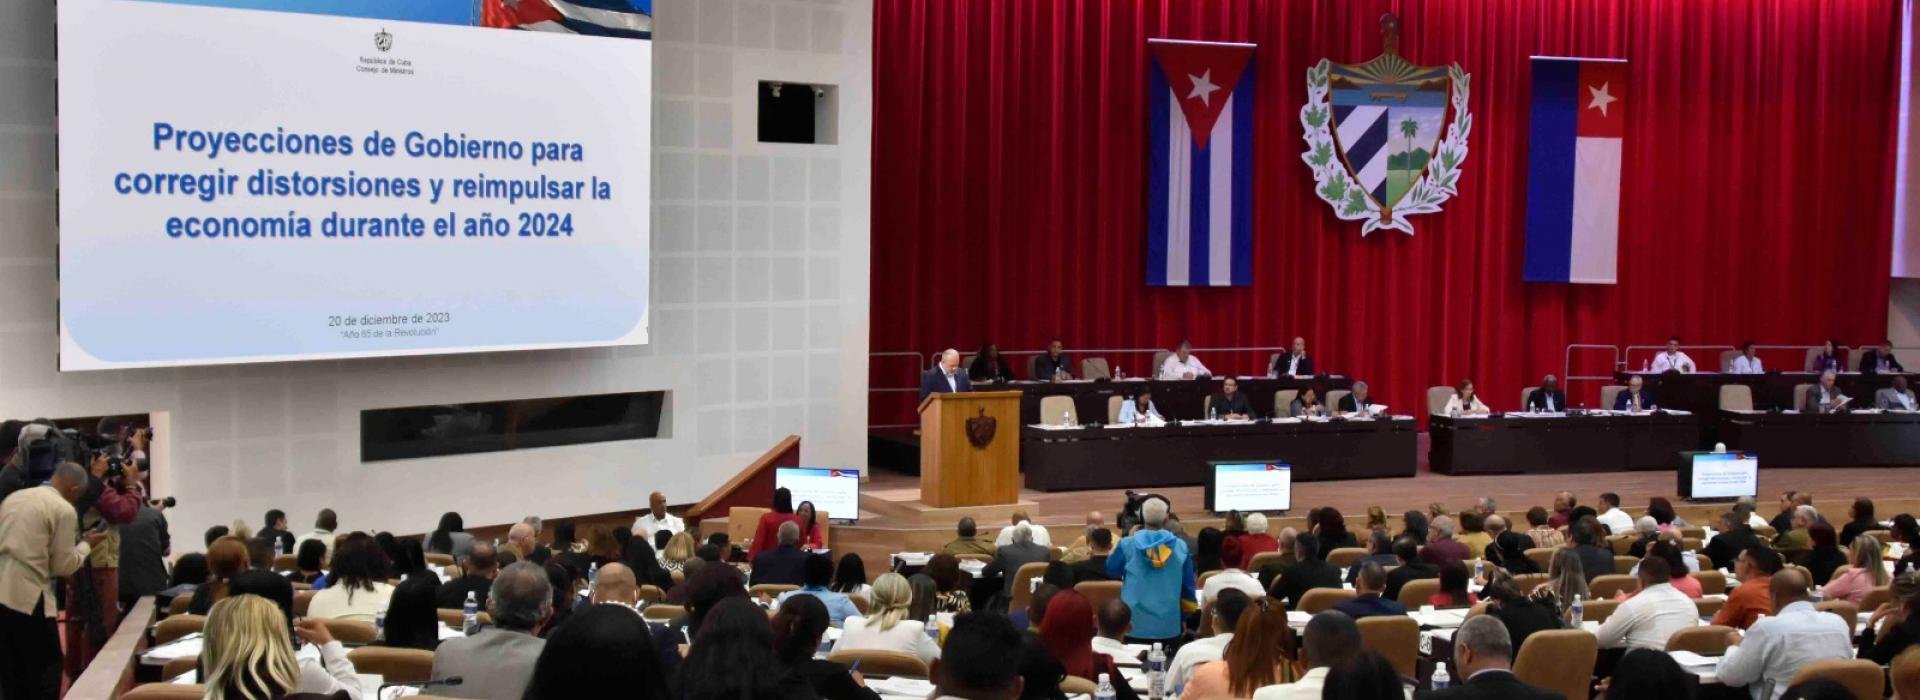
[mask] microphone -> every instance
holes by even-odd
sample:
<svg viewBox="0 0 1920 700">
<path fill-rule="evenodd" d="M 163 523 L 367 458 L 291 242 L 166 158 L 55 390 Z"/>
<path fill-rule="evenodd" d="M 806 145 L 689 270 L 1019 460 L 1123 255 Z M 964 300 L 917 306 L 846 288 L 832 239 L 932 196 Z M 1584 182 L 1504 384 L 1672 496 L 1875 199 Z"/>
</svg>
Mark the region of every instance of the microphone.
<svg viewBox="0 0 1920 700">
<path fill-rule="evenodd" d="M 461 685 L 464 681 L 463 676 L 449 676 L 441 678 L 417 682 L 392 682 L 384 683 L 377 688 L 376 696 L 382 695 L 388 688 L 405 688 L 424 689 L 435 686 L 443 686 L 452 687 Z"/>
</svg>

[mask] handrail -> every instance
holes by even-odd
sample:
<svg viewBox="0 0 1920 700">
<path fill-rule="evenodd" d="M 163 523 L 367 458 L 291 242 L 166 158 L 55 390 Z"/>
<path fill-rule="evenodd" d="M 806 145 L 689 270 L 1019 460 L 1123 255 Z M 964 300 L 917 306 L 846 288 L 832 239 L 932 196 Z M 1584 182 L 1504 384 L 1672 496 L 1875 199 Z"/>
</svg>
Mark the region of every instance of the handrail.
<svg viewBox="0 0 1920 700">
<path fill-rule="evenodd" d="M 730 506 L 735 494 L 769 473 L 772 468 L 783 466 L 797 466 L 801 437 L 790 434 L 770 448 L 758 458 L 705 497 L 686 510 L 682 517 L 692 523 L 706 517 L 716 517 L 721 506 Z M 762 503 L 772 495 L 772 478 L 768 475 L 764 480 L 766 487 L 765 495 L 754 494 L 756 503 Z"/>
<path fill-rule="evenodd" d="M 74 680 L 67 693 L 68 698 L 115 698 L 133 685 L 133 672 L 139 657 L 147 647 L 147 630 L 153 624 L 156 614 L 155 598 L 151 595 L 141 597 L 122 618 L 119 625 L 78 678 Z"/>
</svg>

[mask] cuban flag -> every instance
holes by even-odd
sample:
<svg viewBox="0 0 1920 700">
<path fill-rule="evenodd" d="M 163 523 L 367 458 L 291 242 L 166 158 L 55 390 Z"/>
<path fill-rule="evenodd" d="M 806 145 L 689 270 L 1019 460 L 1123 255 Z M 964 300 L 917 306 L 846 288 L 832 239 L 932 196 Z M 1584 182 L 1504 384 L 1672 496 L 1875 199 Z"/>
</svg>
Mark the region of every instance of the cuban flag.
<svg viewBox="0 0 1920 700">
<path fill-rule="evenodd" d="M 653 0 L 480 0 L 481 26 L 562 33 L 642 39 L 651 39 L 651 12 Z"/>
<path fill-rule="evenodd" d="M 1251 285 L 1251 228 L 1254 119 L 1253 44 L 1199 42 L 1149 39 L 1148 133 L 1147 276 L 1149 286 L 1242 286 Z"/>
<path fill-rule="evenodd" d="M 1616 284 L 1617 280 L 1622 143 L 1624 134 L 1627 64 L 1623 60 L 1532 57 L 1533 77 L 1526 246 L 1523 275 L 1526 282 Z"/>
</svg>

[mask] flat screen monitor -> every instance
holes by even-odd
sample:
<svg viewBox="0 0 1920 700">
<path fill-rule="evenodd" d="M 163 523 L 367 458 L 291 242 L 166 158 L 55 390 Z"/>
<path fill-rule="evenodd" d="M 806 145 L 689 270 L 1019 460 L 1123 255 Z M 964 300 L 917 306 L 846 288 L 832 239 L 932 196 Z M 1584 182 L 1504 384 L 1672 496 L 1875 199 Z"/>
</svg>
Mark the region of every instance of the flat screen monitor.
<svg viewBox="0 0 1920 700">
<path fill-rule="evenodd" d="M 796 506 L 803 501 L 812 503 L 817 511 L 836 521 L 857 521 L 859 516 L 860 473 L 852 470 L 798 467 L 800 468 L 776 468 L 775 487 L 788 489 Z"/>
<path fill-rule="evenodd" d="M 1217 462 L 1212 464 L 1212 472 L 1206 486 L 1205 495 L 1208 509 L 1214 512 L 1239 511 L 1286 511 L 1291 507 L 1291 468 L 1289 464 L 1276 462 Z"/>
<path fill-rule="evenodd" d="M 1683 497 L 1695 499 L 1734 499 L 1744 496 L 1757 496 L 1759 460 L 1756 454 L 1749 452 L 1696 452 L 1689 454 L 1688 472 L 1681 484 Z"/>
</svg>

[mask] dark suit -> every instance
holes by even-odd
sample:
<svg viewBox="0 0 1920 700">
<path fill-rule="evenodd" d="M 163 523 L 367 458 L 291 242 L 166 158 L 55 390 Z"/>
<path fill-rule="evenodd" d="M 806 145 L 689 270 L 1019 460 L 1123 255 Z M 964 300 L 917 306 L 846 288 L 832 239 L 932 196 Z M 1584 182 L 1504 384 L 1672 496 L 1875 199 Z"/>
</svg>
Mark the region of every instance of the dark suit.
<svg viewBox="0 0 1920 700">
<path fill-rule="evenodd" d="M 1107 563 L 1108 555 L 1102 554 L 1098 555 L 1090 555 L 1088 559 L 1075 564 L 1071 566 L 1075 583 L 1094 581 L 1104 581 L 1113 580 L 1107 573 Z"/>
<path fill-rule="evenodd" d="M 1864 350 L 1857 369 L 1864 374 L 1876 374 L 1879 370 L 1879 366 L 1883 353 L 1877 348 Z M 1891 372 L 1901 373 L 1905 371 L 1891 352 L 1884 353 L 1886 362 Z"/>
<path fill-rule="evenodd" d="M 1277 376 L 1305 376 L 1314 374 L 1314 367 L 1311 357 L 1304 355 L 1300 357 L 1292 372 L 1288 372 L 1288 366 L 1292 357 L 1292 353 L 1285 353 L 1278 356 L 1270 369 L 1271 373 Z"/>
<path fill-rule="evenodd" d="M 267 528 L 257 532 L 256 537 L 273 541 L 276 553 L 296 553 L 295 546 L 295 538 L 289 531 Z"/>
<path fill-rule="evenodd" d="M 448 581 L 440 585 L 436 593 L 436 606 L 441 609 L 459 609 L 463 607 L 467 593 L 473 592 L 480 610 L 486 610 L 491 586 L 492 579 L 476 575 L 467 574 L 459 578 Z"/>
<path fill-rule="evenodd" d="M 1044 563 L 1049 561 L 1052 553 L 1050 548 L 1039 544 L 1014 542 L 998 548 L 994 558 L 982 573 L 983 578 L 1004 577 L 1003 594 L 1010 596 L 1020 567 L 1026 564 L 1038 562 Z M 1024 581 L 1019 585 L 1026 585 Z"/>
<path fill-rule="evenodd" d="M 1342 572 L 1336 567 L 1321 559 L 1312 559 L 1299 562 L 1281 572 L 1277 581 L 1269 585 L 1270 595 L 1286 603 L 1288 609 L 1297 609 L 1301 599 L 1307 591 L 1316 588 L 1328 588 L 1339 589 L 1343 587 Z"/>
<path fill-rule="evenodd" d="M 942 369 L 937 367 L 922 374 L 922 382 L 919 394 L 920 400 L 924 400 L 927 396 L 934 393 L 965 392 L 971 391 L 971 382 L 965 369 L 956 369 L 953 385 L 949 385 Z"/>
<path fill-rule="evenodd" d="M 1731 530 L 1717 534 L 1705 547 L 1703 552 L 1712 562 L 1712 568 L 1731 568 L 1740 552 L 1752 545 L 1760 544 L 1760 539 L 1749 526 L 1742 524 Z"/>
<path fill-rule="evenodd" d="M 1590 582 L 1598 576 L 1616 573 L 1612 550 L 1589 545 L 1580 545 L 1575 548 L 1575 552 L 1581 562 L 1586 579 Z"/>
<path fill-rule="evenodd" d="M 1633 400 L 1633 393 L 1629 390 L 1622 391 L 1617 395 L 1613 410 L 1620 411 L 1627 411 Z M 1639 395 L 1639 405 L 1642 410 L 1646 410 L 1656 405 L 1652 393 L 1643 388 Z"/>
<path fill-rule="evenodd" d="M 976 376 L 981 377 L 983 381 L 1009 381 L 1014 378 L 1009 364 L 1003 356 L 990 362 L 985 355 L 977 355 L 972 363 L 967 369 L 969 380 Z"/>
<path fill-rule="evenodd" d="M 1336 406 L 1336 410 L 1343 413 L 1352 413 L 1360 410 L 1365 407 L 1372 407 L 1375 403 L 1370 396 L 1358 402 L 1357 403 L 1353 395 L 1349 394 L 1341 397 Z"/>
<path fill-rule="evenodd" d="M 1561 693 L 1543 690 L 1524 684 L 1509 671 L 1492 670 L 1486 671 L 1446 689 L 1420 691 L 1414 696 L 1417 700 L 1567 700 Z"/>
<path fill-rule="evenodd" d="M 1230 414 L 1243 414 L 1250 417 L 1257 417 L 1253 410 L 1250 402 L 1244 392 L 1236 391 L 1231 397 L 1227 396 L 1224 392 L 1213 395 L 1210 400 L 1211 412 L 1223 417 Z"/>
<path fill-rule="evenodd" d="M 1556 389 L 1551 391 L 1543 388 L 1535 390 L 1529 394 L 1527 401 L 1527 408 L 1532 411 L 1549 411 L 1548 398 L 1551 397 L 1551 411 L 1556 412 L 1566 411 L 1567 405 L 1565 393 Z"/>
<path fill-rule="evenodd" d="M 804 581 L 804 565 L 810 554 L 793 546 L 780 546 L 762 552 L 753 559 L 751 566 L 750 585 L 767 584 L 781 584 L 802 585 Z"/>
<path fill-rule="evenodd" d="M 1438 578 L 1438 568 L 1418 559 L 1396 567 L 1387 573 L 1386 590 L 1382 593 L 1387 598 L 1397 600 L 1402 588 L 1408 581 Z"/>
<path fill-rule="evenodd" d="M 1333 608 L 1357 620 L 1365 617 L 1405 615 L 1408 611 L 1397 601 L 1387 599 L 1377 594 L 1370 594 L 1339 602 Z"/>
<path fill-rule="evenodd" d="M 1033 374 L 1032 378 L 1036 380 L 1049 380 L 1057 373 L 1063 373 L 1069 377 L 1074 376 L 1070 358 L 1065 352 L 1056 359 L 1044 354 L 1037 356 L 1032 363 Z"/>
</svg>

